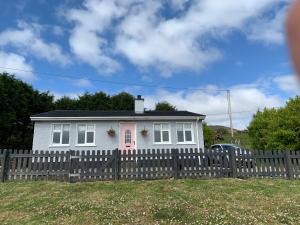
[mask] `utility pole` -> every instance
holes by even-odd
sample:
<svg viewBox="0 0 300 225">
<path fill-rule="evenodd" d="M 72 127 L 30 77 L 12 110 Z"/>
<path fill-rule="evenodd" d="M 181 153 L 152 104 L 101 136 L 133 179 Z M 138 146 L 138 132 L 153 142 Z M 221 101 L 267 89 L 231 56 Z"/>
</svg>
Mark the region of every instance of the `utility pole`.
<svg viewBox="0 0 300 225">
<path fill-rule="evenodd" d="M 231 134 L 232 142 L 234 138 L 233 126 L 232 119 L 231 101 L 231 97 L 230 90 L 227 90 L 227 95 L 228 107 L 228 111 L 230 123 Z"/>
</svg>

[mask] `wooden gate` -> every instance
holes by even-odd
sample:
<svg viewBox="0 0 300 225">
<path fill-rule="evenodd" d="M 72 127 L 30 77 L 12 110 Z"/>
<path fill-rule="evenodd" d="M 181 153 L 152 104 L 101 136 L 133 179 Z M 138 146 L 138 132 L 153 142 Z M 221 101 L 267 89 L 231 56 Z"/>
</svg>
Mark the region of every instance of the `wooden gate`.
<svg viewBox="0 0 300 225">
<path fill-rule="evenodd" d="M 118 165 L 117 167 L 119 157 L 118 156 L 119 151 L 113 151 L 109 150 L 105 151 L 78 151 L 70 150 L 70 172 L 69 174 L 70 178 L 70 182 L 82 181 L 97 180 L 111 180 L 118 179 Z"/>
</svg>

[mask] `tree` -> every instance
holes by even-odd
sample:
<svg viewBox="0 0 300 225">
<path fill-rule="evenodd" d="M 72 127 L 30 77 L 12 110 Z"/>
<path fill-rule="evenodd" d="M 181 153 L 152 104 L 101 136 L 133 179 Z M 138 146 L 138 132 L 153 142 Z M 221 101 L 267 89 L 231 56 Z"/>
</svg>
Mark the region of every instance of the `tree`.
<svg viewBox="0 0 300 225">
<path fill-rule="evenodd" d="M 211 145 L 213 145 L 214 139 L 214 133 L 212 129 L 210 128 L 209 127 L 206 123 L 203 123 L 203 128 L 204 140 L 204 144 L 205 148 L 210 148 Z"/>
<path fill-rule="evenodd" d="M 223 127 L 219 128 L 218 128 L 215 133 L 214 136 L 214 140 L 218 141 L 222 141 L 226 138 L 224 137 L 229 134 L 228 130 L 225 128 L 221 128 Z"/>
<path fill-rule="evenodd" d="M 110 99 L 111 109 L 114 110 L 133 110 L 134 108 L 134 96 L 126 92 L 122 92 L 118 94 L 111 97 Z"/>
<path fill-rule="evenodd" d="M 86 92 L 85 94 L 81 95 L 77 101 L 76 106 L 77 106 L 76 109 L 85 110 L 109 110 L 110 108 L 110 98 L 106 93 L 102 92 L 97 92 L 93 94 Z"/>
<path fill-rule="evenodd" d="M 278 114 L 276 109 L 264 109 L 264 111 L 260 112 L 259 110 L 254 116 L 248 127 L 249 136 L 250 138 L 251 144 L 254 149 L 259 149 L 264 150 L 268 149 L 268 145 L 270 144 L 270 136 L 272 132 L 273 131 L 271 130 L 275 128 L 276 122 L 274 121 L 278 121 Z"/>
<path fill-rule="evenodd" d="M 34 89 L 29 85 L 20 80 L 17 79 L 13 76 L 3 72 L 0 76 L 0 97 L 1 101 L 0 108 L 0 148 L 31 148 L 32 142 L 33 127 L 30 118 L 31 115 L 51 110 L 53 109 L 53 97 L 47 92 L 41 93 Z"/>
<path fill-rule="evenodd" d="M 91 93 L 86 92 L 77 99 L 72 99 L 68 97 L 65 96 L 55 102 L 55 107 L 56 109 L 65 110 L 133 110 L 134 108 L 134 96 L 128 93 L 124 92 L 122 92 L 116 95 L 110 97 L 110 96 L 103 92 L 97 92 L 93 94 Z"/>
<path fill-rule="evenodd" d="M 271 149 L 280 150 L 284 149 L 291 150 L 300 150 L 300 97 L 298 96 L 293 99 L 291 99 L 287 102 L 286 106 L 278 110 L 277 111 L 277 120 L 272 122 L 276 124 L 272 125 L 272 131 L 270 135 L 270 141 L 268 144 L 268 148 Z"/>
<path fill-rule="evenodd" d="M 257 149 L 268 150 L 299 150 L 300 148 L 300 97 L 298 96 L 293 99 L 291 99 L 287 102 L 286 106 L 279 109 L 266 109 L 262 112 L 257 112 L 254 116 L 248 127 L 250 140 L 253 148 Z"/>
<path fill-rule="evenodd" d="M 172 105 L 166 101 L 161 102 L 157 103 L 156 102 L 155 109 L 157 111 L 175 111 L 177 110 L 175 106 L 173 105 Z"/>
<path fill-rule="evenodd" d="M 77 104 L 77 100 L 69 98 L 70 97 L 64 96 L 63 97 L 55 101 L 54 106 L 55 104 L 55 109 L 62 110 L 73 110 L 78 109 Z"/>
</svg>

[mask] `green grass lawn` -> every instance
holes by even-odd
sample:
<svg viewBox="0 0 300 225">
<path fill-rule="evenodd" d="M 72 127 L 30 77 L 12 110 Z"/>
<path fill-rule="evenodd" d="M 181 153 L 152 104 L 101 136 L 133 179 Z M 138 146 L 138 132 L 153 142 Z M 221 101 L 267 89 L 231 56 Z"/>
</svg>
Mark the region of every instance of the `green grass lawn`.
<svg viewBox="0 0 300 225">
<path fill-rule="evenodd" d="M 222 179 L 218 180 L 172 180 L 150 181 L 129 181 L 82 183 L 73 184 L 56 182 L 13 182 L 0 184 L 0 224 L 300 224 L 300 181 L 276 180 L 243 180 Z"/>
</svg>

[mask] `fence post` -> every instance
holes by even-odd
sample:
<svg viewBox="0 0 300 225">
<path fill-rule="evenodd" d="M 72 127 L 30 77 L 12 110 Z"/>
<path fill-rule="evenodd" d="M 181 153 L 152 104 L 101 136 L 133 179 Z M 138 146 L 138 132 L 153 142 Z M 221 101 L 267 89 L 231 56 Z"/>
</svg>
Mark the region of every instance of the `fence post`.
<svg viewBox="0 0 300 225">
<path fill-rule="evenodd" d="M 74 176 L 74 167 L 73 158 L 75 155 L 75 151 L 73 150 L 69 150 L 69 154 L 70 152 L 69 157 L 69 181 L 70 183 L 74 183 L 75 182 L 74 178 L 73 174 Z"/>
<path fill-rule="evenodd" d="M 178 161 L 178 149 L 172 149 L 171 152 L 172 150 L 173 165 L 173 176 L 176 180 L 177 179 L 179 178 L 179 174 Z"/>
<path fill-rule="evenodd" d="M 6 149 L 3 151 L 2 164 L 1 176 L 1 180 L 0 180 L 3 184 L 7 178 L 8 168 L 9 170 L 9 151 L 10 150 Z"/>
<path fill-rule="evenodd" d="M 291 179 L 293 176 L 291 161 L 290 155 L 290 151 L 285 151 L 284 157 L 285 161 L 284 159 L 285 163 L 286 173 L 288 179 Z"/>
<path fill-rule="evenodd" d="M 231 175 L 234 179 L 235 178 L 237 177 L 237 173 L 236 158 L 236 154 L 234 150 L 229 150 L 229 164 L 232 172 Z"/>
<path fill-rule="evenodd" d="M 120 155 L 118 147 L 117 150 L 116 148 L 113 152 L 114 156 L 114 178 L 115 180 L 119 180 L 120 176 L 120 170 L 119 166 L 120 160 Z"/>
</svg>

